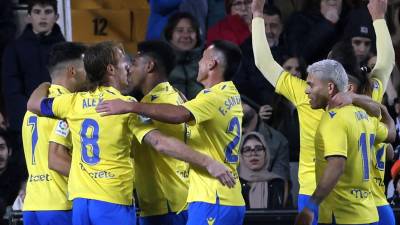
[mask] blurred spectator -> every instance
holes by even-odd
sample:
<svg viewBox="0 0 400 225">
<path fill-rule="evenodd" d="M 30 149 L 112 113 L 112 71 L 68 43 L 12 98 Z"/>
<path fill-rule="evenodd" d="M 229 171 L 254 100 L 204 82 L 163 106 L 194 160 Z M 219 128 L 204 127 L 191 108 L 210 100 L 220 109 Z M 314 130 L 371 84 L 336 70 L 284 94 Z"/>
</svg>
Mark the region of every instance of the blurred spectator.
<svg viewBox="0 0 400 225">
<path fill-rule="evenodd" d="M 344 30 L 344 39 L 351 41 L 354 51 L 358 61 L 362 66 L 366 66 L 370 56 L 372 46 L 375 42 L 375 34 L 374 29 L 372 25 L 372 20 L 367 8 L 363 6 L 362 8 L 356 9 L 349 13 L 348 22 Z"/>
<path fill-rule="evenodd" d="M 246 208 L 256 208 L 275 209 L 284 208 L 288 197 L 288 189 L 287 180 L 279 175 L 269 170 L 269 165 L 272 161 L 269 148 L 264 139 L 263 135 L 257 132 L 251 132 L 244 135 L 242 141 L 242 145 L 240 149 L 240 156 L 239 175 L 242 186 L 242 191 L 246 204 Z"/>
<path fill-rule="evenodd" d="M 169 17 L 171 15 L 178 11 L 182 0 L 148 0 L 148 1 L 150 8 L 150 14 L 148 19 L 146 36 L 146 40 L 159 40 L 166 24 Z"/>
<path fill-rule="evenodd" d="M 291 15 L 286 26 L 287 41 L 291 52 L 304 58 L 307 64 L 310 64 L 325 58 L 332 46 L 341 38 L 345 21 L 344 19 L 347 13 L 346 4 L 342 4 L 342 0 L 323 0 L 317 1 L 309 0 L 305 2 L 302 10 Z"/>
<path fill-rule="evenodd" d="M 177 58 L 176 66 L 169 75 L 169 82 L 180 91 L 189 99 L 193 99 L 199 91 L 203 89 L 202 85 L 197 82 L 198 63 L 202 56 L 202 51 L 204 46 L 201 40 L 199 26 L 197 21 L 190 13 L 180 12 L 171 16 L 169 19 L 164 32 L 164 39 L 174 48 Z"/>
<path fill-rule="evenodd" d="M 12 208 L 14 211 L 19 210 L 17 211 L 22 211 L 25 197 L 26 195 L 26 188 L 27 182 L 25 181 L 23 181 L 19 190 L 17 197 L 14 202 L 12 206 Z"/>
<path fill-rule="evenodd" d="M 299 57 L 289 55 L 285 55 L 282 59 L 282 67 L 292 75 L 293 75 L 301 79 L 306 80 L 307 73 L 306 72 L 306 67 L 305 63 L 303 59 Z"/>
<path fill-rule="evenodd" d="M 14 164 L 11 164 L 9 160 L 12 154 L 12 150 L 9 144 L 9 135 L 5 130 L 0 130 L 0 219 L 4 215 L 6 206 L 12 205 L 17 196 L 19 191 L 22 178 L 20 171 L 21 171 L 19 167 Z"/>
<path fill-rule="evenodd" d="M 393 197 L 392 195 L 389 199 L 388 197 L 388 202 L 390 203 L 391 207 L 396 207 L 396 208 L 400 207 L 400 181 L 399 177 L 395 177 L 397 178 L 393 179 L 394 192 Z"/>
<path fill-rule="evenodd" d="M 208 9 L 207 24 L 207 28 L 209 28 L 213 26 L 218 22 L 223 19 L 226 15 L 225 6 L 225 0 L 207 0 L 208 4 Z"/>
<path fill-rule="evenodd" d="M 13 4 L 12 5 L 12 0 L 4 0 L 0 1 L 0 59 L 2 56 L 5 48 L 9 41 L 13 40 L 15 36 L 16 30 L 16 25 L 14 20 L 14 16 L 12 8 Z M 0 112 L 4 112 L 4 110 L 3 97 L 0 97 Z M 0 70 L 1 72 L 2 65 L 1 60 L 0 63 Z M 1 86 L 1 79 L 0 81 L 0 88 Z"/>
<path fill-rule="evenodd" d="M 12 145 L 18 159 L 22 158 L 22 151 L 19 151 L 22 145 L 20 135 L 23 116 L 26 111 L 26 105 L 28 98 L 36 87 L 41 83 L 46 81 L 50 81 L 50 76 L 47 69 L 48 55 L 51 47 L 55 44 L 59 42 L 65 41 L 59 26 L 56 23 L 58 17 L 56 0 L 31 0 L 28 5 L 28 13 L 27 17 L 30 23 L 25 28 L 21 36 L 7 46 L 3 54 L 2 81 L 6 112 L 10 127 L 10 131 L 15 133 L 14 137 L 17 143 Z"/>
<path fill-rule="evenodd" d="M 207 36 L 207 45 L 209 45 L 212 41 L 217 40 L 225 40 L 230 41 L 238 45 L 242 44 L 250 35 L 250 28 L 252 16 L 251 9 L 251 0 L 225 0 L 225 5 L 227 16 L 210 28 L 208 29 Z"/>
<path fill-rule="evenodd" d="M 252 132 L 257 132 L 263 135 L 269 150 L 270 156 L 270 161 L 268 166 L 268 170 L 278 175 L 285 180 L 289 180 L 290 177 L 289 172 L 289 147 L 287 139 L 278 131 L 269 126 L 260 119 L 256 111 L 249 105 L 245 102 L 242 101 L 243 111 L 244 112 L 242 124 L 243 128 L 243 133 L 246 134 Z"/>
<path fill-rule="evenodd" d="M 265 78 L 255 65 L 252 44 L 252 38 L 250 35 L 240 46 L 242 53 L 242 65 L 239 72 L 234 76 L 233 80 L 239 92 L 254 101 L 260 105 L 266 105 L 264 104 L 272 105 L 277 96 L 275 93 L 274 88 L 269 82 L 265 82 Z M 272 5 L 265 5 L 263 10 L 266 35 L 269 43 L 275 45 L 271 49 L 274 58 L 278 59 L 279 63 L 282 60 L 282 56 L 287 54 L 286 48 L 282 36 L 283 25 L 281 19 L 281 15 L 279 9 Z"/>
</svg>

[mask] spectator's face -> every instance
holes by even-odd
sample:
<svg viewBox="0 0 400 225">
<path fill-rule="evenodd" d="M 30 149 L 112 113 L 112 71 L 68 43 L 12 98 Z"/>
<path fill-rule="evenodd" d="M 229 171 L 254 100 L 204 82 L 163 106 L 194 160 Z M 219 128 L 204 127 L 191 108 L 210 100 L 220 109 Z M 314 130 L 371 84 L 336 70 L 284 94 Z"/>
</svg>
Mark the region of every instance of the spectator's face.
<svg viewBox="0 0 400 225">
<path fill-rule="evenodd" d="M 283 68 L 291 74 L 297 77 L 301 78 L 300 68 L 299 61 L 297 57 L 291 57 L 284 62 L 283 67 Z"/>
<path fill-rule="evenodd" d="M 399 116 L 400 116 L 400 103 L 395 103 L 394 107 L 395 109 L 396 114 Z"/>
<path fill-rule="evenodd" d="M 268 44 L 272 47 L 279 45 L 279 39 L 282 32 L 283 25 L 282 24 L 279 15 L 272 15 L 263 14 L 265 25 L 265 30 L 268 42 Z"/>
<path fill-rule="evenodd" d="M 242 156 L 244 165 L 250 169 L 250 170 L 257 171 L 261 169 L 262 169 L 265 164 L 266 154 L 265 148 L 261 142 L 258 139 L 254 138 L 250 138 L 248 139 L 247 139 L 242 148 L 241 151 Z"/>
<path fill-rule="evenodd" d="M 182 18 L 178 23 L 174 29 L 172 33 L 171 44 L 176 48 L 183 51 L 187 51 L 193 49 L 196 45 L 198 40 L 197 39 L 196 31 L 195 30 L 192 26 L 190 20 L 186 18 Z"/>
<path fill-rule="evenodd" d="M 248 24 L 252 23 L 251 22 L 252 17 L 251 6 L 252 0 L 233 0 L 231 8 L 231 15 L 238 15 Z"/>
<path fill-rule="evenodd" d="M 3 137 L 0 136 L 0 171 L 4 171 L 6 169 L 9 157 L 11 156 L 11 151 L 8 147 Z"/>
<path fill-rule="evenodd" d="M 324 11 L 337 10 L 338 14 L 340 15 L 342 8 L 342 0 L 321 0 L 320 4 L 321 12 Z"/>
<path fill-rule="evenodd" d="M 367 58 L 370 51 L 371 44 L 371 40 L 369 38 L 361 37 L 353 37 L 352 40 L 352 45 L 356 56 L 358 61 L 361 62 L 365 60 Z"/>
<path fill-rule="evenodd" d="M 308 96 L 310 100 L 310 104 L 312 109 L 322 109 L 326 107 L 328 103 L 329 99 L 328 85 L 327 82 L 323 81 L 313 74 L 310 73 L 307 78 L 307 82 L 308 86 L 305 92 Z"/>
<path fill-rule="evenodd" d="M 58 18 L 58 14 L 55 14 L 55 12 L 52 6 L 48 5 L 34 5 L 29 16 L 29 19 L 32 25 L 34 33 L 42 33 L 46 34 L 50 33 L 52 29 Z"/>
</svg>

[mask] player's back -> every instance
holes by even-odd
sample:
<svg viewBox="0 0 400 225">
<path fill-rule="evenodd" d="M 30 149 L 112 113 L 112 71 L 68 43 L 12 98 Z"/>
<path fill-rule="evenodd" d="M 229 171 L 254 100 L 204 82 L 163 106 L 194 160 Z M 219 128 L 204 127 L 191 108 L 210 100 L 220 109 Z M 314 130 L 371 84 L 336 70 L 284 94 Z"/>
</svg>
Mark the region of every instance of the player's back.
<svg viewBox="0 0 400 225">
<path fill-rule="evenodd" d="M 179 211 L 186 203 L 188 188 L 188 177 L 189 172 L 188 164 L 183 161 L 167 156 L 156 151 L 150 146 L 143 143 L 135 151 L 135 174 L 136 190 L 138 194 L 138 198 L 142 216 L 146 216 L 166 214 L 170 211 L 175 212 Z M 167 103 L 176 105 L 180 105 L 184 102 L 177 91 L 167 82 L 162 82 L 155 87 L 140 101 L 146 103 Z M 186 139 L 186 124 L 171 124 L 163 123 L 149 118 L 139 117 L 146 123 L 150 123 L 164 134 L 174 137 L 184 142 Z"/>
<path fill-rule="evenodd" d="M 127 114 L 104 117 L 102 117 L 95 111 L 95 107 L 103 100 L 115 99 L 132 100 L 134 99 L 122 95 L 119 91 L 112 87 L 99 87 L 91 92 L 83 92 L 66 95 L 54 99 L 52 109 L 55 116 L 65 118 L 70 126 L 71 133 L 74 150 L 72 156 L 71 170 L 69 180 L 69 199 L 82 198 L 99 200 L 117 204 L 132 205 L 133 179 L 133 164 L 130 156 L 133 137 L 132 127 L 137 115 L 133 114 Z"/>
<path fill-rule="evenodd" d="M 195 149 L 203 153 L 208 155 L 217 161 L 225 163 L 231 170 L 236 180 L 236 184 L 234 188 L 229 188 L 220 184 L 218 180 L 210 176 L 207 172 L 194 167 L 191 168 L 189 176 L 190 180 L 188 202 L 200 201 L 214 204 L 217 195 L 222 205 L 241 206 L 245 204 L 241 195 L 241 189 L 237 173 L 237 166 L 239 162 L 238 153 L 241 134 L 241 128 L 243 113 L 240 96 L 236 88 L 232 82 L 222 82 L 209 89 L 205 89 L 198 94 L 196 98 L 183 104 L 195 117 L 196 126 L 190 128 L 191 134 L 189 144 Z"/>
<path fill-rule="evenodd" d="M 58 135 L 67 139 L 68 131 L 68 125 L 63 121 L 45 117 L 40 117 L 31 112 L 27 111 L 23 119 L 22 132 L 23 145 L 26 163 L 29 175 L 27 182 L 26 197 L 25 197 L 23 210 L 26 211 L 59 210 L 68 210 L 72 207 L 71 203 L 67 198 L 67 178 L 53 170 L 49 169 L 48 162 L 49 143 L 52 135 Z M 64 93 L 69 93 L 69 91 L 62 86 L 52 85 L 49 90 L 49 97 L 53 97 L 58 96 Z"/>
<path fill-rule="evenodd" d="M 381 141 L 385 139 L 387 134 L 386 128 L 375 118 L 369 117 L 363 109 L 353 106 L 346 106 L 342 108 L 330 110 L 324 113 L 316 134 L 316 172 L 317 182 L 319 181 L 327 164 L 326 157 L 333 156 L 341 156 L 346 157 L 346 162 L 344 171 L 335 187 L 325 200 L 320 204 L 320 218 L 319 222 L 325 223 L 330 222 L 333 213 L 337 223 L 343 224 L 354 223 L 369 223 L 376 222 L 378 217 L 371 190 L 371 175 L 370 171 L 371 155 L 371 149 L 375 141 Z"/>
</svg>

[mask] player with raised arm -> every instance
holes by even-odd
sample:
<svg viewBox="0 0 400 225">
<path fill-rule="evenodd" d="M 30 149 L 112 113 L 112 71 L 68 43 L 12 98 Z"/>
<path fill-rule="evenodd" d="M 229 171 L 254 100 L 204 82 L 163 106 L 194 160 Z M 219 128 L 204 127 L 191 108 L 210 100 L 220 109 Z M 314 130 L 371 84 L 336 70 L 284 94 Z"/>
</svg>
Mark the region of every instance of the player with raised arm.
<svg viewBox="0 0 400 225">
<path fill-rule="evenodd" d="M 295 105 L 298 111 L 300 126 L 300 144 L 299 177 L 300 188 L 298 199 L 298 210 L 301 211 L 315 189 L 316 185 L 315 180 L 315 154 L 314 145 L 315 127 L 317 127 L 322 116 L 323 110 L 313 110 L 310 106 L 308 97 L 304 92 L 307 86 L 305 81 L 295 77 L 284 71 L 282 67 L 273 59 L 266 37 L 262 9 L 266 0 L 253 0 L 252 5 L 253 14 L 252 31 L 252 39 L 256 66 L 270 83 L 275 87 L 275 91 L 284 96 Z M 383 18 L 385 10 L 385 7 L 383 11 L 379 4 L 385 0 L 371 0 L 369 4 L 369 8 L 374 20 L 374 26 L 377 38 L 378 60 L 379 62 L 375 68 L 373 73 L 377 80 L 381 81 L 380 89 L 384 90 L 394 64 L 394 53 L 389 34 L 386 24 Z M 363 105 L 361 101 L 365 100 L 362 96 L 354 95 L 353 104 L 358 105 Z M 316 216 L 313 224 L 317 224 L 317 216 Z M 318 215 L 317 207 L 313 214 Z M 384 91 L 379 92 L 383 95 Z"/>
</svg>

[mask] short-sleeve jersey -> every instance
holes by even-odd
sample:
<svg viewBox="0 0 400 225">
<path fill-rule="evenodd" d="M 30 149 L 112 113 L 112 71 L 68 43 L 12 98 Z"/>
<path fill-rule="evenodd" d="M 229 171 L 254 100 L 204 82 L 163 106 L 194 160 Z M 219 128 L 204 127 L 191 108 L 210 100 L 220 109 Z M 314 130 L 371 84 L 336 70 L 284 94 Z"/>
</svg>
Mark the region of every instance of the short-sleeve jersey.
<svg viewBox="0 0 400 225">
<path fill-rule="evenodd" d="M 141 216 L 163 215 L 169 212 L 177 212 L 185 206 L 187 197 L 189 177 L 189 167 L 187 163 L 159 153 L 150 146 L 144 143 L 142 143 L 139 147 L 135 149 L 135 173 L 136 189 L 141 210 Z M 184 102 L 177 91 L 167 82 L 163 82 L 154 87 L 141 101 L 144 103 L 164 103 L 176 105 L 180 105 Z M 168 136 L 172 136 L 183 142 L 186 140 L 186 124 L 180 124 L 179 125 L 163 123 L 149 118 L 141 117 L 146 124 L 153 127 Z M 137 138 L 141 138 L 139 142 L 143 141 L 144 132 Z"/>
<path fill-rule="evenodd" d="M 134 134 L 138 133 L 138 127 L 139 119 L 136 114 L 126 114 L 101 117 L 95 110 L 96 106 L 103 100 L 120 99 L 128 101 L 134 101 L 133 98 L 121 95 L 119 91 L 112 87 L 107 87 L 101 86 L 90 92 L 82 92 L 64 95 L 51 99 L 44 99 L 41 105 L 41 113 L 48 116 L 55 116 L 59 118 L 66 119 L 69 125 L 74 148 L 72 156 L 71 168 L 68 187 L 69 199 L 82 198 L 98 200 L 117 204 L 128 205 L 133 205 L 133 188 L 134 178 L 133 163 L 131 157 L 131 149 L 134 138 Z"/>
<path fill-rule="evenodd" d="M 315 132 L 324 110 L 313 110 L 310 105 L 308 96 L 305 92 L 307 85 L 305 81 L 291 75 L 287 72 L 283 72 L 280 76 L 276 86 L 276 92 L 282 95 L 286 98 L 293 104 L 296 106 L 298 113 L 300 129 L 300 148 L 299 169 L 298 176 L 300 188 L 299 193 L 302 194 L 311 195 L 314 191 L 316 187 L 315 176 L 315 153 L 314 142 Z"/>
<path fill-rule="evenodd" d="M 318 183 L 327 165 L 327 158 L 331 156 L 341 156 L 346 158 L 345 169 L 338 182 L 328 196 L 321 203 L 319 209 L 319 223 L 331 223 L 333 214 L 337 224 L 366 224 L 378 221 L 378 216 L 371 190 L 372 186 L 370 164 L 371 166 L 371 150 L 375 141 L 381 142 L 387 138 L 387 128 L 375 118 L 369 117 L 363 109 L 350 105 L 337 109 L 333 109 L 324 113 L 316 133 L 315 139 L 316 153 L 316 179 Z"/>
<path fill-rule="evenodd" d="M 195 202 L 197 201 L 215 204 L 218 196 L 221 205 L 234 206 L 244 206 L 244 201 L 241 192 L 241 188 L 237 172 L 237 167 L 239 160 L 238 153 L 241 134 L 241 128 L 243 113 L 240 96 L 236 88 L 232 82 L 222 82 L 208 89 L 202 90 L 194 99 L 183 104 L 184 107 L 189 110 L 195 119 L 188 124 L 192 125 L 196 125 L 198 133 L 194 132 L 190 132 L 191 134 L 196 133 L 197 135 L 190 136 L 189 141 L 189 145 L 199 152 L 205 154 L 229 167 L 236 180 L 236 185 L 232 188 L 225 187 L 216 179 L 212 177 L 203 169 L 192 167 L 189 174 L 189 187 L 188 202 Z"/>
<path fill-rule="evenodd" d="M 29 211 L 68 210 L 72 208 L 71 203 L 67 198 L 67 178 L 63 176 L 55 171 L 49 169 L 48 164 L 49 141 L 53 140 L 55 142 L 63 145 L 71 150 L 71 141 L 69 137 L 69 130 L 68 125 L 65 121 L 44 117 L 40 117 L 27 110 L 23 120 L 22 131 L 22 135 L 25 158 L 29 176 L 27 181 L 26 196 L 24 202 L 23 211 Z M 49 97 L 55 97 L 70 92 L 65 88 L 58 85 L 51 85 L 49 92 Z"/>
</svg>

